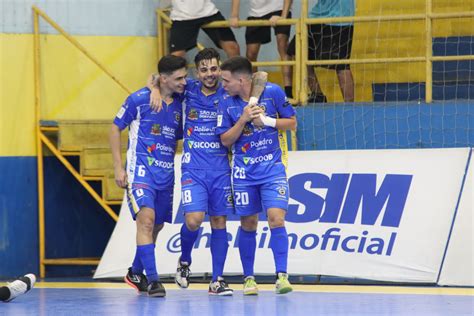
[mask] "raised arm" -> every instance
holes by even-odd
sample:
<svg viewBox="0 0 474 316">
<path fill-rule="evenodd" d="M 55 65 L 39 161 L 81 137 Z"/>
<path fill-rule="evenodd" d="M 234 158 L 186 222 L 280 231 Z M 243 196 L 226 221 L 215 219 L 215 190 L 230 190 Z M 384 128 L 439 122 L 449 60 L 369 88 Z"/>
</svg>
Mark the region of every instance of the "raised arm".
<svg viewBox="0 0 474 316">
<path fill-rule="evenodd" d="M 267 83 L 268 73 L 262 71 L 258 71 L 253 74 L 252 79 L 252 86 L 249 104 L 254 105 L 258 104 L 258 100 L 263 92 Z"/>
</svg>

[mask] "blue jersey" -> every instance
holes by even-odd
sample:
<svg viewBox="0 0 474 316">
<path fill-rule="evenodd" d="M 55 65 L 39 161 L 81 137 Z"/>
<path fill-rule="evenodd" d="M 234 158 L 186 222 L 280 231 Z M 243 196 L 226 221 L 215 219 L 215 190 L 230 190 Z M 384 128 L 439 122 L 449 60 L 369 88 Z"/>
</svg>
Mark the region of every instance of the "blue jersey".
<svg viewBox="0 0 474 316">
<path fill-rule="evenodd" d="M 338 17 L 353 16 L 355 15 L 355 0 L 319 0 L 314 6 L 309 13 L 309 17 L 313 18 Z M 352 25 L 352 22 L 346 22 L 344 23 L 330 23 L 333 25 Z"/>
<path fill-rule="evenodd" d="M 278 129 L 266 126 L 261 129 L 254 127 L 252 123 L 247 123 L 245 126 L 241 135 L 232 146 L 233 158 L 233 179 L 234 183 L 245 184 L 261 184 L 279 178 L 286 177 L 285 168 L 281 160 L 282 152 L 279 144 Z M 286 98 L 282 89 L 277 85 L 268 82 L 259 100 L 258 106 L 263 108 L 266 116 L 274 118 L 288 118 L 295 115 L 295 111 Z M 247 102 L 242 100 L 239 96 L 227 96 L 219 103 L 218 116 L 217 134 L 222 134 L 229 130 L 239 119 Z"/>
<path fill-rule="evenodd" d="M 129 126 L 129 137 L 127 155 L 127 167 L 126 167 L 129 183 L 135 184 L 140 183 L 151 186 L 156 189 L 167 188 L 174 185 L 174 159 L 177 139 L 182 138 L 182 103 L 183 99 L 182 95 L 174 95 L 174 101 L 168 105 L 163 101 L 163 108 L 159 113 L 152 110 L 149 103 L 150 97 L 150 89 L 144 88 L 130 95 L 122 106 L 114 120 L 114 124 L 122 130 Z"/>
<path fill-rule="evenodd" d="M 182 169 L 200 169 L 229 170 L 228 149 L 222 145 L 219 135 L 216 135 L 217 109 L 219 101 L 225 93 L 224 89 L 220 85 L 216 92 L 207 96 L 201 91 L 202 87 L 202 82 L 195 80 L 188 80 L 185 93 L 185 123 L 183 147 L 184 152 L 182 160 Z"/>
</svg>

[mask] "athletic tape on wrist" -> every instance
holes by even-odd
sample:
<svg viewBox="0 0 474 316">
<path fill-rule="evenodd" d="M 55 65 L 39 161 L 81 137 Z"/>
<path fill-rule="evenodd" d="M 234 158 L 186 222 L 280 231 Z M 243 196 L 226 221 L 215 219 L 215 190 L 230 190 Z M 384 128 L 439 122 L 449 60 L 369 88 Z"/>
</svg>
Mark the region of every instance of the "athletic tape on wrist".
<svg viewBox="0 0 474 316">
<path fill-rule="evenodd" d="M 266 116 L 262 114 L 260 114 L 260 118 L 264 125 L 267 126 L 275 128 L 276 124 L 276 119 L 271 117 Z"/>
<path fill-rule="evenodd" d="M 253 97 L 250 97 L 248 104 L 251 105 L 257 105 L 258 103 L 258 98 L 251 96 Z"/>
</svg>

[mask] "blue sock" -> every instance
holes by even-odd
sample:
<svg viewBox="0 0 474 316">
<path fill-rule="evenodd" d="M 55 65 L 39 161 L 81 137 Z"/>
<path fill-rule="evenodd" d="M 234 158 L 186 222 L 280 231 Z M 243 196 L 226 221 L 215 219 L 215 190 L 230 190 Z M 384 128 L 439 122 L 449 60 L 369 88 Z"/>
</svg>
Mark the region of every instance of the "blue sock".
<svg viewBox="0 0 474 316">
<path fill-rule="evenodd" d="M 211 239 L 211 243 L 210 245 L 212 257 L 213 272 L 213 276 L 212 281 L 216 282 L 218 277 L 223 275 L 224 266 L 227 254 L 228 248 L 228 244 L 227 233 L 226 228 L 222 229 L 212 229 Z"/>
<path fill-rule="evenodd" d="M 141 260 L 143 266 L 146 272 L 148 283 L 150 283 L 154 281 L 158 281 L 159 279 L 156 267 L 155 257 L 155 253 L 154 251 L 155 245 L 153 244 L 148 244 L 144 245 L 141 245 L 137 246 L 137 252 Z"/>
<path fill-rule="evenodd" d="M 276 273 L 282 272 L 285 273 L 287 272 L 288 250 L 289 244 L 288 239 L 288 235 L 285 227 L 279 227 L 270 229 L 271 233 L 270 244 L 274 257 L 275 265 L 276 269 Z"/>
<path fill-rule="evenodd" d="M 184 223 L 181 228 L 180 234 L 181 240 L 181 254 L 180 261 L 182 262 L 186 262 L 190 265 L 192 261 L 191 256 L 191 252 L 198 235 L 199 231 L 199 229 L 195 231 L 190 231 L 187 227 L 185 223 Z"/>
<path fill-rule="evenodd" d="M 132 264 L 132 273 L 135 274 L 139 274 L 143 273 L 144 268 L 139 256 L 138 249 L 138 245 L 136 249 L 135 257 Z"/>
<path fill-rule="evenodd" d="M 254 276 L 254 266 L 256 246 L 256 231 L 246 231 L 240 227 L 239 242 L 239 248 L 240 256 L 243 267 L 244 277 L 250 276 Z"/>
</svg>

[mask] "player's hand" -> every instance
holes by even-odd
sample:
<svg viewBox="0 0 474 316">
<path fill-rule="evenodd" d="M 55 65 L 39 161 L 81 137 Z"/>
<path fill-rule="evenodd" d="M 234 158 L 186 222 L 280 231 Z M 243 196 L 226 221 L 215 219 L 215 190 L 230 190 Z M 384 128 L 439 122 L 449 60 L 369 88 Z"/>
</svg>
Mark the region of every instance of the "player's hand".
<svg viewBox="0 0 474 316">
<path fill-rule="evenodd" d="M 249 122 L 256 118 L 258 118 L 260 113 L 263 113 L 263 110 L 259 107 L 255 105 L 251 104 L 249 104 L 243 108 L 242 118 L 245 122 Z"/>
<path fill-rule="evenodd" d="M 271 16 L 271 18 L 269 20 L 271 26 L 274 27 L 275 27 L 277 22 L 281 19 L 282 19 L 282 17 L 277 15 L 273 15 L 275 16 Z"/>
<path fill-rule="evenodd" d="M 253 119 L 252 122 L 252 123 L 256 128 L 260 129 L 264 127 L 265 126 L 262 120 L 261 121 L 261 116 L 259 115 L 258 117 Z"/>
<path fill-rule="evenodd" d="M 229 22 L 231 27 L 234 28 L 239 28 L 238 23 L 239 17 L 230 17 Z"/>
<path fill-rule="evenodd" d="M 124 168 L 116 168 L 115 171 L 115 181 L 118 187 L 125 188 L 127 187 L 128 180 L 127 182 L 127 175 Z"/>
<path fill-rule="evenodd" d="M 162 100 L 161 95 L 158 88 L 154 87 L 151 89 L 150 100 L 150 106 L 154 111 L 159 112 L 162 110 Z"/>
</svg>

